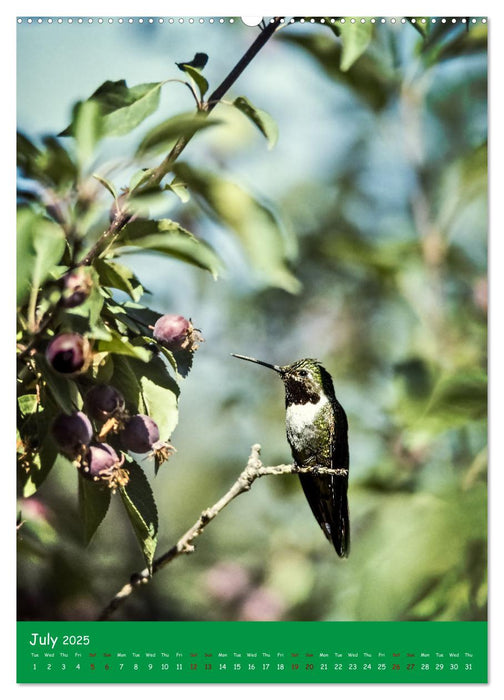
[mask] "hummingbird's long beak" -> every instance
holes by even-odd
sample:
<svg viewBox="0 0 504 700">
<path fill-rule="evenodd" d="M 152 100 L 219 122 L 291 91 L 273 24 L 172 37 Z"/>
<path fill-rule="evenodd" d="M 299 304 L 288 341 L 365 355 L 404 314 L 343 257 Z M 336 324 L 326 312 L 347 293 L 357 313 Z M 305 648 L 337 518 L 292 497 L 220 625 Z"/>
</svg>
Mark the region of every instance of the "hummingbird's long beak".
<svg viewBox="0 0 504 700">
<path fill-rule="evenodd" d="M 283 369 L 277 365 L 273 365 L 257 359 L 237 354 L 232 353 L 231 355 L 237 358 L 259 364 L 271 369 L 281 374 Z"/>
</svg>

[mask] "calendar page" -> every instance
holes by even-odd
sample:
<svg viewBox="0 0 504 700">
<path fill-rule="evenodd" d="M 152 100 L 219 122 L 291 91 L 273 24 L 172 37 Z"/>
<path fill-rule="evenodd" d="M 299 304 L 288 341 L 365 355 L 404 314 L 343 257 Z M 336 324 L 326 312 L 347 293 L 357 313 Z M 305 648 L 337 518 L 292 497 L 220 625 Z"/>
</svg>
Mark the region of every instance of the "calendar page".
<svg viewBox="0 0 504 700">
<path fill-rule="evenodd" d="M 38 16 L 17 17 L 17 680 L 19 684 L 152 683 L 284 683 L 486 684 L 487 672 L 487 17 Z"/>
</svg>

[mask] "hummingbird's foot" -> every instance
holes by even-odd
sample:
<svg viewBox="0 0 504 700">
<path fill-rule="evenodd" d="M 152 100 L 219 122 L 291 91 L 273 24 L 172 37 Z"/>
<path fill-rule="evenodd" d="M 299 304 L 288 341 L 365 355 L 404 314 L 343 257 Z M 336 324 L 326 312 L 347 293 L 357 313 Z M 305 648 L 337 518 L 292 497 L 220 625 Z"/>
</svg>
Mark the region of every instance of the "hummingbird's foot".
<svg viewBox="0 0 504 700">
<path fill-rule="evenodd" d="M 299 464 L 295 463 L 294 466 L 294 472 L 308 473 L 315 476 L 320 476 L 320 469 L 324 469 L 324 466 L 318 463 L 309 462 L 309 461 L 303 464 Z"/>
<path fill-rule="evenodd" d="M 303 464 L 294 463 L 294 467 L 293 471 L 296 472 L 306 473 L 306 470 L 309 470 L 309 473 L 316 475 L 319 473 L 319 469 L 320 465 L 307 462 Z"/>
</svg>

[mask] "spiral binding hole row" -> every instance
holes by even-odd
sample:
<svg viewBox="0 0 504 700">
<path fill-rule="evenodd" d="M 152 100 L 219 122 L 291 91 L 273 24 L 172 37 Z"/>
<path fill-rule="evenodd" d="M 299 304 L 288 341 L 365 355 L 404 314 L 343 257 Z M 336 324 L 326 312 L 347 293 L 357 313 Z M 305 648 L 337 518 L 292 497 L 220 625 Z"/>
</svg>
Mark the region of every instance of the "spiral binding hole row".
<svg viewBox="0 0 504 700">
<path fill-rule="evenodd" d="M 131 17 L 127 18 L 119 17 L 98 18 L 90 17 L 86 18 L 80 17 L 57 18 L 47 17 L 42 18 L 18 17 L 16 22 L 36 25 L 45 23 L 50 24 L 111 24 L 116 22 L 120 24 L 161 24 L 165 23 L 172 24 L 178 23 L 183 24 L 205 23 L 214 24 L 234 23 L 237 18 L 215 18 L 211 17 L 187 18 L 165 18 L 161 17 L 155 18 Z M 488 18 L 411 18 L 383 17 L 373 18 L 302 18 L 298 19 L 292 18 L 288 20 L 282 19 L 281 23 L 293 23 L 297 21 L 301 23 L 320 23 L 343 24 L 347 21 L 354 24 L 369 22 L 373 24 L 379 23 L 404 24 L 409 21 L 414 24 L 416 23 L 424 25 L 431 23 L 463 23 L 476 24 L 477 22 L 486 23 Z"/>
</svg>

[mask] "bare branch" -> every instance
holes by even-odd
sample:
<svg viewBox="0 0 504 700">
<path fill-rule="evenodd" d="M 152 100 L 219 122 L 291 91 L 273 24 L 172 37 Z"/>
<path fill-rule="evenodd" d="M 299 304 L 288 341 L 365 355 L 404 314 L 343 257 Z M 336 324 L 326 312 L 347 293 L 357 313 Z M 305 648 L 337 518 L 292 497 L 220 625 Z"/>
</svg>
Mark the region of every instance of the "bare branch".
<svg viewBox="0 0 504 700">
<path fill-rule="evenodd" d="M 174 559 L 182 554 L 190 554 L 195 551 L 194 540 L 201 535 L 206 526 L 236 497 L 250 489 L 255 480 L 261 477 L 270 475 L 299 474 L 307 473 L 335 475 L 348 477 L 348 468 L 335 469 L 306 467 L 302 468 L 292 464 L 285 464 L 273 466 L 263 466 L 260 457 L 260 444 L 254 444 L 245 468 L 231 487 L 214 505 L 203 511 L 198 519 L 190 529 L 165 553 L 154 561 L 152 568 L 152 576 Z M 146 567 L 142 572 L 133 574 L 129 582 L 121 589 L 104 609 L 98 619 L 103 620 L 109 619 L 113 613 L 137 587 L 150 581 L 151 577 Z"/>
</svg>

